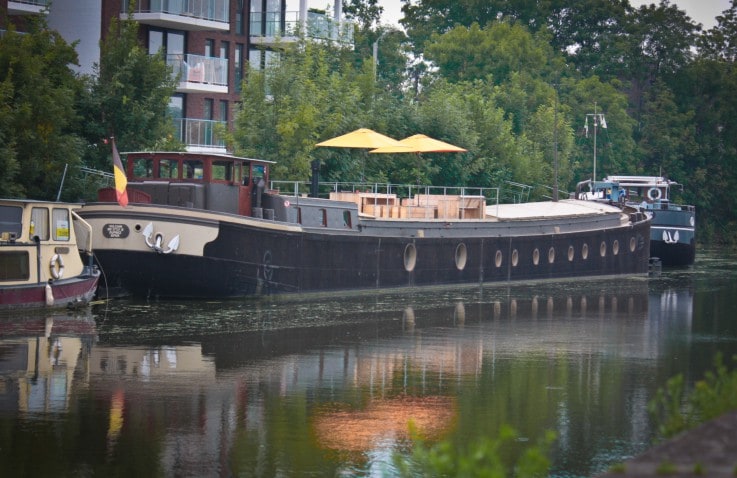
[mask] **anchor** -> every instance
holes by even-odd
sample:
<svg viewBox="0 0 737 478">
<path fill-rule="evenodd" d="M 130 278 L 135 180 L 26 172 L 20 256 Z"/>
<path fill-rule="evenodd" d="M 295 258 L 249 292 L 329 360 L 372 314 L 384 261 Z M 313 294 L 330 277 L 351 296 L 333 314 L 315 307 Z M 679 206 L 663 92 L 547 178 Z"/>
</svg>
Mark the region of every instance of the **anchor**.
<svg viewBox="0 0 737 478">
<path fill-rule="evenodd" d="M 178 249 L 180 241 L 180 236 L 177 235 L 169 241 L 166 251 L 162 246 L 164 239 L 163 234 L 159 233 L 154 234 L 153 224 L 149 223 L 142 232 L 142 234 L 148 247 L 160 254 L 170 254 Z M 153 243 L 152 240 L 152 235 L 153 237 Z"/>
<path fill-rule="evenodd" d="M 673 244 L 678 243 L 679 239 L 679 232 L 675 231 L 674 235 L 672 237 L 669 231 L 663 231 L 663 233 L 662 237 L 664 242 L 668 244 Z"/>
</svg>

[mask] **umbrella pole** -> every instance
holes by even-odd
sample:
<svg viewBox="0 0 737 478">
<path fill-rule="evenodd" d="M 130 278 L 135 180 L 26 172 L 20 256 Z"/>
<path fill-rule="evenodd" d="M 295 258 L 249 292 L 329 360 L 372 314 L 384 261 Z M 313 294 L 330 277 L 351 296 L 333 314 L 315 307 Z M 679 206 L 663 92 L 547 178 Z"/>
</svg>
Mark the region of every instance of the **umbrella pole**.
<svg viewBox="0 0 737 478">
<path fill-rule="evenodd" d="M 312 176 L 311 177 L 311 190 L 310 197 L 317 198 L 319 193 L 318 188 L 319 190 L 319 181 L 320 159 L 314 159 L 311 163 Z"/>
</svg>

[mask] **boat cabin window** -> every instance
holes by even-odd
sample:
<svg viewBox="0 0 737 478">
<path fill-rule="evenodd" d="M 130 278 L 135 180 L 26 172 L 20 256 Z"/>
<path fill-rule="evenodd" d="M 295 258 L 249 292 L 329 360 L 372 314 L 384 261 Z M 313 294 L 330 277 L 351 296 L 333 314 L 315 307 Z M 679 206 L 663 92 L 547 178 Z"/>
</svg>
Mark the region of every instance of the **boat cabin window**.
<svg viewBox="0 0 737 478">
<path fill-rule="evenodd" d="M 57 241 L 70 241 L 70 224 L 69 211 L 66 209 L 54 208 L 52 213 L 53 239 Z"/>
<path fill-rule="evenodd" d="M 213 161 L 212 166 L 212 181 L 220 181 L 231 182 L 233 179 L 233 166 L 234 166 L 232 161 Z"/>
<path fill-rule="evenodd" d="M 203 176 L 204 169 L 202 160 L 185 160 L 183 169 L 184 173 L 184 178 L 189 179 L 202 180 Z"/>
<path fill-rule="evenodd" d="M 178 160 L 163 159 L 159 161 L 159 178 L 164 179 L 179 179 L 179 164 Z"/>
<path fill-rule="evenodd" d="M 30 277 L 29 264 L 30 264 L 28 251 L 0 251 L 0 281 L 11 281 L 28 280 Z"/>
<path fill-rule="evenodd" d="M 150 179 L 154 178 L 154 170 L 153 165 L 154 163 L 152 159 L 144 158 L 134 158 L 133 161 L 133 177 L 137 178 Z"/>
<path fill-rule="evenodd" d="M 49 240 L 49 209 L 33 207 L 31 214 L 30 233 L 30 237 L 38 236 L 40 240 Z"/>
<path fill-rule="evenodd" d="M 265 174 L 265 166 L 263 165 L 254 165 L 253 168 L 253 181 L 255 185 L 260 179 L 264 178 Z"/>
<path fill-rule="evenodd" d="M 22 230 L 22 208 L 15 206 L 0 206 L 0 240 L 4 241 L 8 241 L 12 239 L 16 239 L 20 237 Z"/>
</svg>

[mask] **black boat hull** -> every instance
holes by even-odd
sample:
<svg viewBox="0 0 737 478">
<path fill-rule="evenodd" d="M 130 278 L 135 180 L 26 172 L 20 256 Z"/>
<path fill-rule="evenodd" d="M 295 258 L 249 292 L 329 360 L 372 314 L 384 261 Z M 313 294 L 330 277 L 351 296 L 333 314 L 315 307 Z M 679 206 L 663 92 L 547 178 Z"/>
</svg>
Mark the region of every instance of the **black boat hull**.
<svg viewBox="0 0 737 478">
<path fill-rule="evenodd" d="M 649 222 L 645 221 L 630 226 L 568 233 L 499 237 L 385 237 L 360 234 L 343 234 L 262 228 L 257 225 L 222 221 L 217 226 L 217 237 L 204 245 L 201 255 L 157 253 L 147 249 L 137 250 L 98 248 L 96 257 L 107 278 L 105 286 L 143 297 L 202 298 L 228 298 L 263 294 L 296 293 L 519 281 L 593 276 L 647 273 L 649 256 L 648 246 Z"/>
</svg>

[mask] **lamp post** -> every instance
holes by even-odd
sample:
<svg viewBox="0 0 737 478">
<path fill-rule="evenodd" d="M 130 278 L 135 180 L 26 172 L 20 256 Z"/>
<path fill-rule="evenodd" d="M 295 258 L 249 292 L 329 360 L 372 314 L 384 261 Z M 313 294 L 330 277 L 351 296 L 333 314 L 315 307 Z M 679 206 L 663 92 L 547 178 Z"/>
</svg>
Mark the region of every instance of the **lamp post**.
<svg viewBox="0 0 737 478">
<path fill-rule="evenodd" d="M 378 55 L 378 48 L 380 40 L 389 32 L 388 30 L 381 33 L 380 35 L 373 44 L 373 64 L 374 82 L 376 82 L 377 78 Z"/>
</svg>

